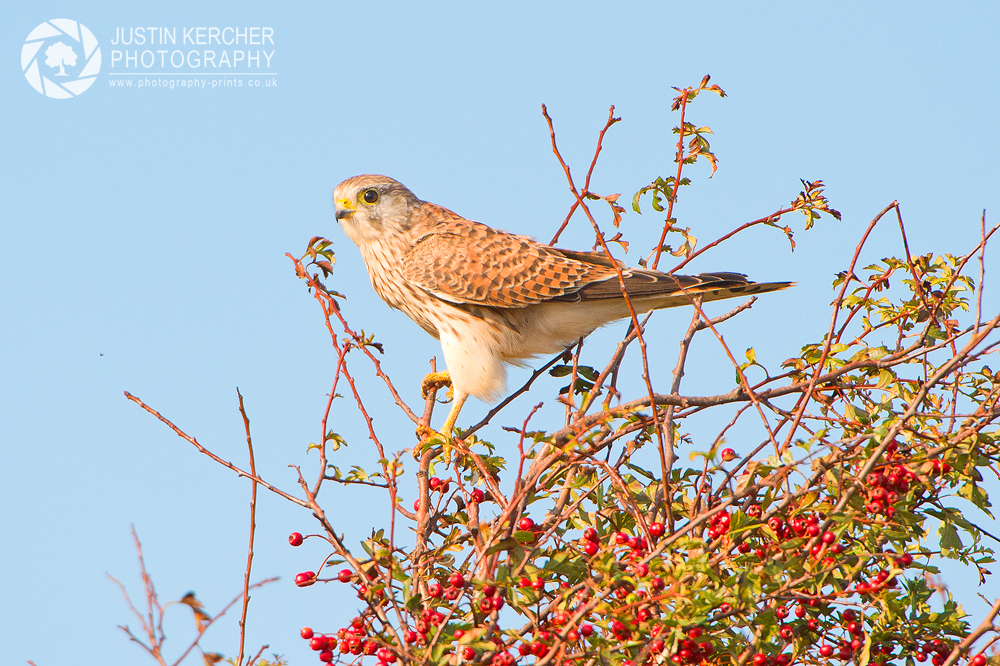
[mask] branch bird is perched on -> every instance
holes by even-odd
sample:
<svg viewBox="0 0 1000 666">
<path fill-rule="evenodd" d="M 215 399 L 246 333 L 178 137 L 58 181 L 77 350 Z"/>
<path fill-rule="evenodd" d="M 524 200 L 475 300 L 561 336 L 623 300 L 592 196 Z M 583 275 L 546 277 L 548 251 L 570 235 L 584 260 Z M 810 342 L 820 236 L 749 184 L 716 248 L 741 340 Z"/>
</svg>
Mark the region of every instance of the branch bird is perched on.
<svg viewBox="0 0 1000 666">
<path fill-rule="evenodd" d="M 399 309 L 431 335 L 440 340 L 455 400 L 440 433 L 448 439 L 467 396 L 493 401 L 503 394 L 506 381 L 505 363 L 520 364 L 527 358 L 560 352 L 604 324 L 630 316 L 613 260 L 604 253 L 569 251 L 546 246 L 530 238 L 504 232 L 464 218 L 438 205 L 422 201 L 398 181 L 381 175 L 360 175 L 341 182 L 333 193 L 337 220 L 361 251 L 374 289 L 389 306 Z M 709 301 L 775 291 L 791 286 L 790 282 L 754 283 L 739 273 L 719 272 L 687 277 L 620 265 L 628 294 L 636 313 L 690 304 L 694 295 Z"/>
</svg>

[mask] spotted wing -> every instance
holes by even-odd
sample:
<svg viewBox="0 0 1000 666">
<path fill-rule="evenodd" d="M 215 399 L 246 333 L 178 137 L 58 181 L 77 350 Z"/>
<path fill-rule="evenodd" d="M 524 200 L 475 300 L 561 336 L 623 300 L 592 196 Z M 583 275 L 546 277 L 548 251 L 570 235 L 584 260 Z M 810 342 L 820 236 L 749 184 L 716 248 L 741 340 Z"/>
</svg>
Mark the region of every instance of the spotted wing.
<svg viewBox="0 0 1000 666">
<path fill-rule="evenodd" d="M 525 237 L 514 235 L 463 219 L 461 224 L 449 224 L 419 238 L 415 245 L 401 260 L 401 269 L 404 277 L 435 296 L 451 302 L 505 308 L 521 308 L 575 292 L 585 285 L 611 277 L 616 274 L 610 262 L 603 264 L 578 259 Z"/>
</svg>

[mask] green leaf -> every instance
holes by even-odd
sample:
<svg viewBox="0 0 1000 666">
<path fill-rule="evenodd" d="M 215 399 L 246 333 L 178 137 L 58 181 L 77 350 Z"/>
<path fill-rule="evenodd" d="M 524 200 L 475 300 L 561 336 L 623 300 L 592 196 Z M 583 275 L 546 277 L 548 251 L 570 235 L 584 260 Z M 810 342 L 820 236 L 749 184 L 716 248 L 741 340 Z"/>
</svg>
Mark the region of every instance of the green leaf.
<svg viewBox="0 0 1000 666">
<path fill-rule="evenodd" d="M 943 557 L 953 557 L 952 551 L 961 549 L 964 546 L 953 523 L 945 522 L 939 527 L 940 545 Z"/>
</svg>

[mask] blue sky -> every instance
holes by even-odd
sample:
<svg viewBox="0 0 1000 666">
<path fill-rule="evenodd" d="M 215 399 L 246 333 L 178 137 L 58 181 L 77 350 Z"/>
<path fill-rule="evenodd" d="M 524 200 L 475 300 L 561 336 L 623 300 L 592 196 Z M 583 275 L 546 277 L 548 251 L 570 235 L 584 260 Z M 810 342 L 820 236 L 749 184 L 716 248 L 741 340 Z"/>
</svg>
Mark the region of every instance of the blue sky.
<svg viewBox="0 0 1000 666">
<path fill-rule="evenodd" d="M 846 266 L 862 228 L 888 202 L 900 200 L 913 252 L 964 252 L 977 242 L 980 213 L 997 210 L 998 95 L 995 3 L 619 3 L 441 3 L 434 5 L 368 3 L 30 2 L 14 0 L 0 25 L 4 122 L 0 124 L 0 332 L 0 534 L 0 663 L 144 663 L 146 658 L 114 626 L 133 621 L 106 572 L 140 591 L 128 526 L 135 523 L 158 589 L 165 601 L 195 589 L 211 610 L 221 607 L 242 587 L 249 487 L 203 457 L 122 396 L 124 389 L 138 395 L 226 459 L 246 460 L 235 387 L 246 396 L 261 474 L 288 489 L 295 483 L 288 464 L 315 465 L 305 448 L 316 439 L 334 362 L 319 312 L 283 253 L 301 253 L 314 234 L 332 238 L 338 261 L 329 285 L 349 295 L 344 309 L 353 326 L 374 332 L 387 348 L 383 363 L 412 402 L 437 343 L 373 295 L 357 251 L 334 222 L 330 193 L 339 180 L 362 172 L 384 173 L 405 182 L 418 196 L 495 226 L 548 239 L 573 201 L 552 154 L 540 104 L 548 104 L 565 157 L 582 177 L 611 103 L 623 120 L 607 136 L 593 188 L 627 198 L 654 177 L 671 173 L 671 86 L 695 85 L 708 73 L 730 96 L 704 96 L 690 109 L 694 123 L 712 126 L 721 168 L 712 180 L 700 165 L 676 212 L 704 241 L 786 204 L 799 192 L 799 179 L 823 179 L 843 219 L 800 234 L 793 254 L 777 232 L 757 231 L 699 261 L 691 270 L 736 270 L 760 280 L 796 280 L 798 288 L 767 297 L 725 333 L 734 350 L 755 346 L 760 360 L 773 366 L 825 331 L 832 276 Z M 118 28 L 271 27 L 271 67 L 250 71 L 263 85 L 218 88 L 116 87 L 123 61 L 111 61 Z M 297 590 L 290 580 L 324 556 L 318 547 L 288 548 L 288 531 L 313 531 L 309 516 L 263 494 L 258 510 L 257 574 L 284 578 L 254 595 L 248 640 L 307 664 L 315 659 L 296 633 L 305 624 L 335 629 L 354 614 L 330 589 Z M 102 67 L 93 85 L 74 99 L 50 99 L 36 92 L 21 73 L 22 43 L 37 25 L 60 17 L 86 24 L 102 50 Z M 351 540 L 386 522 L 386 512 L 376 496 L 330 488 L 326 505 Z M 339 462 L 372 462 L 361 422 L 342 401 L 335 428 L 352 443 Z M 660 316 L 664 352 L 653 363 L 659 380 L 668 379 L 684 314 Z M 629 213 L 624 224 L 639 248 L 626 257 L 633 264 L 654 242 L 658 219 Z M 691 393 L 728 389 L 732 373 L 725 366 L 687 378 Z M 235 654 L 235 615 L 206 638 L 205 648 Z M 412 444 L 411 426 L 393 413 L 379 423 L 397 449 Z M 898 233 L 888 224 L 873 236 L 869 259 L 899 252 Z M 354 361 L 361 388 L 376 401 L 385 394 L 359 361 Z M 578 219 L 562 243 L 587 249 L 591 233 Z M 178 650 L 191 620 L 179 612 L 168 645 Z M 463 418 L 478 420 L 487 407 L 471 401 Z M 509 422 L 521 422 L 525 408 L 516 405 Z M 614 327 L 594 344 L 622 334 Z M 714 356 L 708 343 L 697 358 Z"/>
</svg>

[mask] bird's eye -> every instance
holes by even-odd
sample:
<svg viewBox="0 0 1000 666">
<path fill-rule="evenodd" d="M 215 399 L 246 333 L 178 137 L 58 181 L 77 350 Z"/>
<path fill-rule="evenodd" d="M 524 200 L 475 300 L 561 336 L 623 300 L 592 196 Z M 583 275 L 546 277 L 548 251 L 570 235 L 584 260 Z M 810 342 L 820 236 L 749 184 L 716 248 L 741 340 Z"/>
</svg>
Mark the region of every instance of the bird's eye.
<svg viewBox="0 0 1000 666">
<path fill-rule="evenodd" d="M 369 204 L 375 204 L 379 199 L 379 193 L 375 188 L 371 188 L 364 191 L 362 196 L 364 201 Z"/>
</svg>

